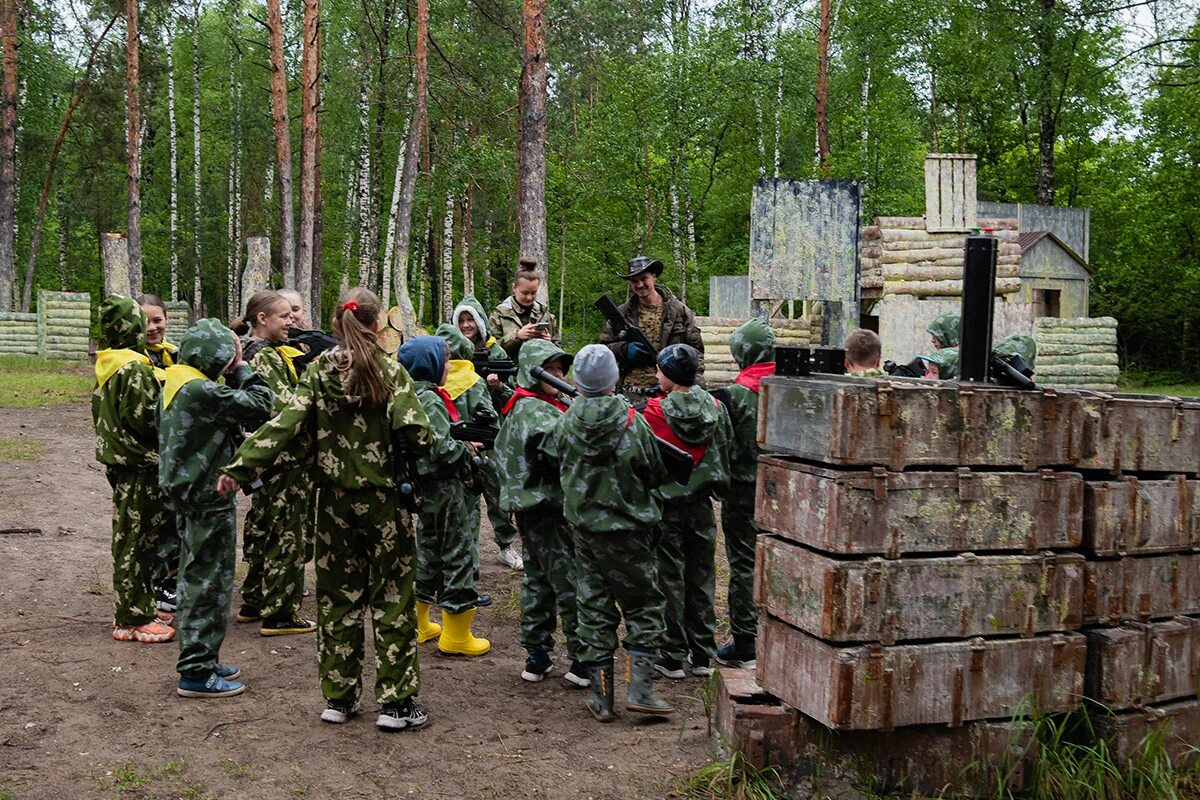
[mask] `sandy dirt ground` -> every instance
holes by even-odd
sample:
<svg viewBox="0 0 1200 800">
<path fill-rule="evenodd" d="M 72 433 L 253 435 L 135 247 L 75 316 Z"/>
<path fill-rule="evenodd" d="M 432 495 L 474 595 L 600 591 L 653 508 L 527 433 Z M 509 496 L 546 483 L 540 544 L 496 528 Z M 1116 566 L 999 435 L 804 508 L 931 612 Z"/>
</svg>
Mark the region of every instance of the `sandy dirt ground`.
<svg viewBox="0 0 1200 800">
<path fill-rule="evenodd" d="M 518 643 L 517 575 L 497 564 L 489 530 L 483 531 L 481 590 L 495 595 L 495 606 L 479 611 L 475 632 L 493 640 L 492 653 L 475 660 L 441 658 L 432 644 L 422 646 L 422 701 L 431 719 L 421 731 L 385 735 L 374 728 L 374 704 L 345 727 L 321 723 L 314 636 L 260 637 L 257 626 L 232 623 L 221 656 L 241 667 L 248 690 L 240 697 L 217 701 L 187 700 L 175 696 L 177 646 L 118 643 L 111 638 L 110 494 L 103 473 L 93 458 L 93 437 L 87 405 L 81 403 L 36 409 L 0 411 L 0 439 L 30 438 L 45 444 L 38 459 L 0 462 L 0 529 L 29 526 L 42 532 L 0 534 L 0 798 L 148 798 L 661 798 L 714 753 L 702 704 L 704 681 L 694 678 L 661 686 L 678 711 L 664 722 L 623 713 L 614 725 L 595 724 L 583 704 L 586 692 L 571 688 L 558 677 L 533 685 L 519 679 L 525 653 Z M 567 666 L 561 648 L 556 657 L 556 676 Z M 373 665 L 367 664 L 366 686 L 373 686 Z M 315 613 L 309 596 L 305 613 Z"/>
</svg>

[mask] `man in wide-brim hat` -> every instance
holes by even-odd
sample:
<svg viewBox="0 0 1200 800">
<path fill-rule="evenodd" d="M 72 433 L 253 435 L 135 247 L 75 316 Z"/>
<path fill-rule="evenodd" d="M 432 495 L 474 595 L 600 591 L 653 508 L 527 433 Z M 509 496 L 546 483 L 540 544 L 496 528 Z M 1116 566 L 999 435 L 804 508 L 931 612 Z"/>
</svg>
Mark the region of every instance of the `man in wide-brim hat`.
<svg viewBox="0 0 1200 800">
<path fill-rule="evenodd" d="M 700 355 L 699 377 L 703 374 L 703 342 L 692 311 L 666 288 L 656 283 L 663 270 L 663 262 L 646 256 L 638 256 L 627 261 L 626 269 L 618 274 L 629 284 L 629 299 L 618 307 L 621 313 L 631 324 L 638 326 L 656 350 L 677 343 L 685 343 L 696 349 Z M 607 320 L 598 340 L 613 351 L 621 371 L 622 379 L 621 390 L 627 394 L 644 394 L 658 385 L 655 370 L 655 353 L 615 335 Z"/>
</svg>

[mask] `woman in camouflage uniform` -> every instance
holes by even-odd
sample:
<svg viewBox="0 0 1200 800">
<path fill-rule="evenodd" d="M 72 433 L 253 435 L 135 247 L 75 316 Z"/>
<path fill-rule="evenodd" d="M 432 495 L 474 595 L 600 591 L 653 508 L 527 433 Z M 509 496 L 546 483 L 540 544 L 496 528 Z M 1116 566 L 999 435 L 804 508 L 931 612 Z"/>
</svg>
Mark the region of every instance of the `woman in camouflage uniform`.
<svg viewBox="0 0 1200 800">
<path fill-rule="evenodd" d="M 320 483 L 321 497 L 316 530 L 316 572 L 319 670 L 322 692 L 328 702 L 321 719 L 336 724 L 345 722 L 356 710 L 361 692 L 365 613 L 370 609 L 377 666 L 375 695 L 382 708 L 376 724 L 382 730 L 399 730 L 424 724 L 428 715 L 413 701 L 419 688 L 414 599 L 415 526 L 406 499 L 412 496 L 406 465 L 428 446 L 430 426 L 407 373 L 375 344 L 381 317 L 381 302 L 372 292 L 356 287 L 345 292 L 332 324 L 341 344 L 323 354 L 304 374 L 287 406 L 243 444 L 220 481 L 225 490 L 236 490 L 238 482 L 251 481 L 274 464 L 298 436 L 311 426 L 316 449 L 311 476 Z"/>
<path fill-rule="evenodd" d="M 242 606 L 236 618 L 239 623 L 261 620 L 260 635 L 269 636 L 315 632 L 317 624 L 300 616 L 304 578 L 305 544 L 310 529 L 315 496 L 305 467 L 310 455 L 310 437 L 306 431 L 280 459 L 253 494 L 243 531 L 243 560 L 248 568 L 241 588 Z M 234 322 L 234 332 L 249 335 L 243 338 L 243 358 L 265 379 L 275 394 L 273 413 L 278 414 L 289 404 L 300 379 L 292 360 L 304 354 L 284 342 L 293 319 L 291 301 L 275 291 L 261 290 L 250 296 L 243 319 Z"/>
</svg>

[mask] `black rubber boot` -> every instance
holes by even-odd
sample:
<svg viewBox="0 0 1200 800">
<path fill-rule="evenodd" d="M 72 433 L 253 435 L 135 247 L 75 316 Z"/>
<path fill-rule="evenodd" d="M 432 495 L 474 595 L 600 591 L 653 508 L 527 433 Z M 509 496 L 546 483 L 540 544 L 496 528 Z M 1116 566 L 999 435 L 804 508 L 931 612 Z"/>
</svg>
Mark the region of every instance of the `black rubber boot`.
<svg viewBox="0 0 1200 800">
<path fill-rule="evenodd" d="M 598 721 L 606 723 L 615 720 L 614 705 L 613 664 L 612 659 L 607 661 L 590 664 L 588 669 L 591 691 L 587 703 L 589 710 Z"/>
<path fill-rule="evenodd" d="M 635 712 L 654 715 L 667 715 L 673 712 L 673 706 L 658 695 L 654 689 L 653 678 L 655 658 L 652 654 L 630 650 L 628 654 L 629 658 L 629 665 L 626 709 Z"/>
</svg>

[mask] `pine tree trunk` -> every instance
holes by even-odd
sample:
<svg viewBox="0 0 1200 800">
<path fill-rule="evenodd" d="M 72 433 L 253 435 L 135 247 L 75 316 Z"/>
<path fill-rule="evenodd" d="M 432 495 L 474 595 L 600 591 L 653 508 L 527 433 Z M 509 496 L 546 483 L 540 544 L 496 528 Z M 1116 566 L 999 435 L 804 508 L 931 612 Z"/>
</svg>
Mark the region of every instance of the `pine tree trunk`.
<svg viewBox="0 0 1200 800">
<path fill-rule="evenodd" d="M 175 104 L 175 88 L 173 54 L 174 32 L 174 14 L 168 1 L 167 14 L 166 41 L 165 45 L 167 70 L 170 177 L 169 221 L 170 301 L 177 301 L 179 297 L 178 222 L 178 131 Z"/>
<path fill-rule="evenodd" d="M 461 238 L 461 250 L 463 277 L 463 295 L 474 295 L 474 271 L 471 248 L 473 233 L 473 184 L 468 180 L 464 193 L 462 213 Z M 453 324 L 457 322 L 454 320 L 449 321 Z"/>
<path fill-rule="evenodd" d="M 2 51 L 3 78 L 0 82 L 0 312 L 12 311 L 14 307 L 16 286 L 15 226 L 16 222 L 15 199 L 16 176 L 15 172 L 16 150 L 18 75 L 18 56 L 17 43 L 18 29 L 17 0 L 0 0 L 0 47 Z"/>
<path fill-rule="evenodd" d="M 194 0 L 192 41 L 193 69 L 192 75 L 193 91 L 193 180 L 194 202 L 193 233 L 193 290 L 192 309 L 193 319 L 203 316 L 204 303 L 202 291 L 201 232 L 202 210 L 201 177 L 200 87 L 200 50 L 199 46 L 201 17 L 201 7 L 200 0 Z"/>
<path fill-rule="evenodd" d="M 319 23 L 320 17 L 319 0 L 304 0 L 303 21 L 303 45 L 301 65 L 301 131 L 300 224 L 296 270 L 297 274 L 296 289 L 308 302 L 312 295 L 314 260 L 316 195 L 317 191 L 316 174 L 318 125 L 319 69 Z"/>
<path fill-rule="evenodd" d="M 546 162 L 545 157 L 547 85 L 545 0 L 523 0 L 524 39 L 522 69 L 520 79 L 520 127 L 517 210 L 520 237 L 519 252 L 521 257 L 536 260 L 536 269 L 541 278 L 537 298 L 543 303 L 548 300 L 546 215 L 545 196 Z"/>
<path fill-rule="evenodd" d="M 273 127 L 276 153 L 276 171 L 279 191 L 280 221 L 280 252 L 284 286 L 290 288 L 296 287 L 295 245 L 292 162 L 286 71 L 284 56 L 283 24 L 280 0 L 267 0 L 267 21 Z"/>
<path fill-rule="evenodd" d="M 400 203 L 397 218 L 396 250 L 394 261 L 394 285 L 397 305 L 400 309 L 404 336 L 408 338 L 415 335 L 416 321 L 409 289 L 408 269 L 413 203 L 421 138 L 425 127 L 428 91 L 427 52 L 429 17 L 429 0 L 417 0 L 416 80 L 417 94 L 415 110 L 410 125 L 405 151 Z"/>
<path fill-rule="evenodd" d="M 820 0 L 819 23 L 817 46 L 816 111 L 816 131 L 818 167 L 822 175 L 829 175 L 829 165 L 828 161 L 830 150 L 827 113 L 828 97 L 828 57 L 831 21 L 831 0 Z"/>
<path fill-rule="evenodd" d="M 140 179 L 141 131 L 139 95 L 139 59 L 138 0 L 126 0 L 126 68 L 127 130 L 126 135 L 128 214 L 127 244 L 129 253 L 130 285 L 131 294 L 135 297 L 142 293 L 142 275 Z"/>
<path fill-rule="evenodd" d="M 455 199 L 452 191 L 447 189 L 444 223 L 443 227 L 441 269 L 439 281 L 440 294 L 439 313 L 437 320 L 442 321 L 450 321 L 449 317 L 452 310 L 453 283 L 454 225 Z"/>
<path fill-rule="evenodd" d="M 321 187 L 322 136 L 319 114 L 316 120 L 316 138 L 314 150 L 314 192 L 311 297 L 309 309 L 309 317 L 318 328 L 322 317 L 323 293 L 323 198 Z M 319 79 L 322 60 L 322 34 L 325 22 L 321 22 L 315 45 Z M 323 94 L 322 85 L 319 80 L 314 90 L 314 102 L 317 109 L 321 106 Z"/>
</svg>

